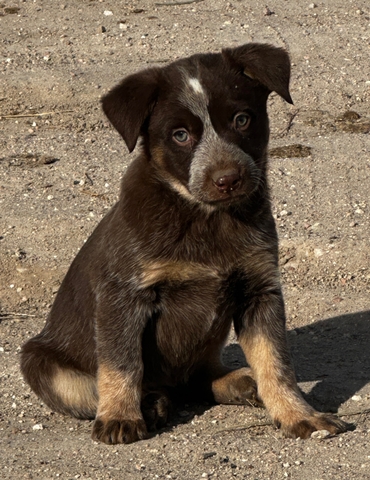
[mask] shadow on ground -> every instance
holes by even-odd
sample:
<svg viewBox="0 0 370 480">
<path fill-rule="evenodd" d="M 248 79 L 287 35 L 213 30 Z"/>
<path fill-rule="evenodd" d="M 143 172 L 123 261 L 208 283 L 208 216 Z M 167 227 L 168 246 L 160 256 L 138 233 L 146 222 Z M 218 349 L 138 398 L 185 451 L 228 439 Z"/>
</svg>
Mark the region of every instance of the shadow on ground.
<svg viewBox="0 0 370 480">
<path fill-rule="evenodd" d="M 364 311 L 330 318 L 287 332 L 298 382 L 316 382 L 313 387 L 305 388 L 305 397 L 310 404 L 319 410 L 336 412 L 342 403 L 350 398 L 370 381 L 370 311 Z M 225 348 L 224 357 L 225 363 L 235 367 L 245 365 L 243 353 L 237 344 L 231 344 Z"/>
</svg>

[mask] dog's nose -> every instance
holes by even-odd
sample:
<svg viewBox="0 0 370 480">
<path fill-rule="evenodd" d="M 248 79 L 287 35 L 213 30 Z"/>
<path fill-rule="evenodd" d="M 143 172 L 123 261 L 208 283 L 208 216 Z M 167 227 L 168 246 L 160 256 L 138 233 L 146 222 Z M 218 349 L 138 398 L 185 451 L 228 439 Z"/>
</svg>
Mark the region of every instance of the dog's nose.
<svg viewBox="0 0 370 480">
<path fill-rule="evenodd" d="M 236 170 L 229 170 L 227 171 L 219 171 L 212 175 L 212 179 L 214 184 L 218 190 L 222 193 L 228 193 L 231 191 L 237 190 L 240 186 L 241 182 L 241 178 L 239 172 Z"/>
</svg>

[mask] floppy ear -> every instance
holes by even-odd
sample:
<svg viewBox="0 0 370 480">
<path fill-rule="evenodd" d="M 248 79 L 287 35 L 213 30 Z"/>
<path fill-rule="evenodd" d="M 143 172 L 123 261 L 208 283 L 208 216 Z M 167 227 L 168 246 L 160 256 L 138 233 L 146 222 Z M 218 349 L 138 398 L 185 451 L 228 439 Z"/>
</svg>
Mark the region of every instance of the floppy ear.
<svg viewBox="0 0 370 480">
<path fill-rule="evenodd" d="M 264 85 L 271 91 L 275 91 L 284 99 L 289 103 L 293 104 L 289 91 L 290 69 L 290 61 L 288 53 L 283 49 L 266 44 L 250 43 L 231 49 L 223 49 L 222 53 L 229 63 L 242 69 L 244 74 L 249 77 L 258 81 Z"/>
<path fill-rule="evenodd" d="M 160 69 L 153 68 L 145 70 L 127 77 L 118 85 L 109 92 L 102 100 L 102 107 L 106 115 L 112 124 L 123 138 L 130 152 L 134 150 L 143 125 L 145 121 L 150 114 L 155 104 L 158 93 L 159 83 L 159 75 Z"/>
</svg>

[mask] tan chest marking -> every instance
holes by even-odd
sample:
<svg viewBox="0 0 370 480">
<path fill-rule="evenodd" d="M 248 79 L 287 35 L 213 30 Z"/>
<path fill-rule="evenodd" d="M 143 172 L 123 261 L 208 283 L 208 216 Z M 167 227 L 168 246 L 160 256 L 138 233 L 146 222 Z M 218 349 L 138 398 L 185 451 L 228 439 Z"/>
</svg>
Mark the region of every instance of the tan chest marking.
<svg viewBox="0 0 370 480">
<path fill-rule="evenodd" d="M 142 265 L 142 271 L 140 279 L 140 288 L 147 288 L 157 283 L 165 282 L 174 283 L 180 283 L 194 280 L 211 279 L 219 279 L 221 276 L 217 269 L 197 263 L 189 262 L 150 262 Z"/>
</svg>

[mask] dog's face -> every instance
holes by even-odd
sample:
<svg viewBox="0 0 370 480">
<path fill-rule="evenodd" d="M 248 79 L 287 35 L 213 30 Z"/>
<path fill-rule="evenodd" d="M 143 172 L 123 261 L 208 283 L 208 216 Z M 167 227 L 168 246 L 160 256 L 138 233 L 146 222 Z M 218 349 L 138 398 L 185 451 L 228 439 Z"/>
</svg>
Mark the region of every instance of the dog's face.
<svg viewBox="0 0 370 480">
<path fill-rule="evenodd" d="M 131 152 L 135 146 L 139 135 L 143 135 L 145 151 L 150 161 L 154 162 L 161 176 L 176 190 L 191 201 L 213 205 L 230 204 L 246 198 L 258 187 L 265 172 L 266 154 L 269 132 L 266 102 L 270 92 L 275 89 L 286 101 L 291 102 L 288 88 L 290 71 L 289 58 L 285 51 L 267 45 L 249 44 L 238 48 L 225 50 L 220 54 L 197 55 L 171 64 L 161 69 L 148 69 L 129 77 L 103 99 L 103 108 L 109 119 L 123 137 Z"/>
</svg>

